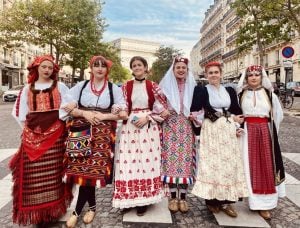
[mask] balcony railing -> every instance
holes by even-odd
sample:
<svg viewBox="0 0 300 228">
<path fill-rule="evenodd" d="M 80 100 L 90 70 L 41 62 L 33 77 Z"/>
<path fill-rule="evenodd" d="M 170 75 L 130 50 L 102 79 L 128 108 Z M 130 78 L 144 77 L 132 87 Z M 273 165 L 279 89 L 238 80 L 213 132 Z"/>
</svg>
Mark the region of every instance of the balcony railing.
<svg viewBox="0 0 300 228">
<path fill-rule="evenodd" d="M 235 40 L 236 40 L 238 34 L 236 33 L 232 35 L 226 39 L 226 44 L 228 44 Z"/>
<path fill-rule="evenodd" d="M 212 19 L 214 17 L 222 10 L 222 7 L 219 7 L 210 17 L 208 21 L 201 27 L 200 32 L 201 34 L 203 32 L 210 23 L 209 23 Z"/>
<path fill-rule="evenodd" d="M 240 20 L 240 16 L 239 18 L 238 16 L 234 18 L 231 22 L 226 25 L 226 30 L 228 30 Z"/>
<path fill-rule="evenodd" d="M 204 51 L 209 48 L 213 45 L 219 40 L 220 40 L 222 36 L 220 35 L 222 34 L 219 35 L 216 37 L 201 49 L 201 51 Z"/>
<path fill-rule="evenodd" d="M 220 49 L 216 51 L 207 57 L 201 60 L 200 60 L 199 64 L 202 64 L 209 61 L 214 58 L 217 57 L 217 56 L 222 54 L 222 50 L 224 49 Z"/>
<path fill-rule="evenodd" d="M 233 10 L 235 9 L 231 8 L 223 15 L 223 21 L 232 11 L 233 13 Z"/>
<path fill-rule="evenodd" d="M 238 52 L 238 48 L 236 48 L 228 52 L 222 56 L 222 59 L 225 59 L 232 56 L 236 55 Z"/>
</svg>

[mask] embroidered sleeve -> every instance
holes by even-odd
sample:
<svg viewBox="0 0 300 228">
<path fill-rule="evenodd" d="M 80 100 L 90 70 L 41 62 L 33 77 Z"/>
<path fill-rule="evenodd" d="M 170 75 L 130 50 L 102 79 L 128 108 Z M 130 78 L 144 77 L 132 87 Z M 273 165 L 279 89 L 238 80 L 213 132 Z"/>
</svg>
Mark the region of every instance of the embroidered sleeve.
<svg viewBox="0 0 300 228">
<path fill-rule="evenodd" d="M 69 88 L 64 84 L 60 82 L 58 84 L 58 88 L 61 98 L 61 103 L 59 111 L 59 118 L 62 120 L 66 120 L 66 119 L 68 115 L 68 113 L 62 109 L 62 105 L 65 104 L 70 103 L 67 101 L 71 101 L 73 99 L 69 97 L 68 96 Z"/>
<path fill-rule="evenodd" d="M 167 100 L 165 96 L 162 92 L 162 91 L 159 87 L 155 82 L 152 82 L 152 85 L 154 97 L 155 101 L 154 101 L 152 113 L 149 116 L 151 122 L 156 122 L 154 121 L 161 122 L 164 120 L 160 115 L 160 113 L 167 109 Z"/>
<path fill-rule="evenodd" d="M 113 89 L 114 103 L 112 107 L 112 113 L 116 115 L 121 111 L 127 110 L 126 101 L 125 103 L 125 98 L 124 98 L 122 89 L 117 86 L 118 85 L 113 84 Z"/>
<path fill-rule="evenodd" d="M 195 127 L 199 127 L 201 126 L 204 119 L 204 109 L 201 109 L 203 110 L 191 112 L 191 116 L 193 117 L 193 121 L 192 121 Z"/>
<path fill-rule="evenodd" d="M 129 112 L 128 111 L 128 107 L 129 107 L 127 96 L 127 83 L 126 83 L 122 85 L 122 88 L 121 86 L 124 102 L 124 107 L 125 111 Z"/>
<path fill-rule="evenodd" d="M 26 119 L 26 115 L 27 115 L 29 111 L 28 102 L 28 93 L 29 87 L 27 84 L 20 92 L 15 103 L 13 108 L 12 113 L 13 116 L 21 127 L 23 127 Z"/>
</svg>

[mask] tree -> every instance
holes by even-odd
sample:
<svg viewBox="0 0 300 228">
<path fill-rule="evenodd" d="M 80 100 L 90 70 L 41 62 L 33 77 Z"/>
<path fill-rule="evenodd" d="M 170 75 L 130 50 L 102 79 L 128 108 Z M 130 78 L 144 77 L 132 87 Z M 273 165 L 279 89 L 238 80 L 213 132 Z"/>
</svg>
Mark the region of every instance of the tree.
<svg viewBox="0 0 300 228">
<path fill-rule="evenodd" d="M 50 52 L 56 56 L 56 61 L 58 61 L 66 54 L 74 54 L 71 52 L 77 49 L 78 53 L 74 57 L 79 57 L 84 47 L 89 47 L 89 43 L 97 43 L 101 39 L 105 25 L 104 21 L 101 17 L 101 5 L 100 1 L 88 0 L 32 0 L 28 1 L 16 1 L 11 8 L 2 12 L 0 19 L 0 34 L 4 43 L 11 45 L 19 45 L 25 42 L 31 43 L 42 47 L 48 45 L 50 46 Z"/>
<path fill-rule="evenodd" d="M 280 23 L 290 27 L 293 29 L 297 30 L 298 34 L 300 34 L 300 0 L 275 0 L 271 2 L 265 1 L 264 2 L 265 8 L 271 13 L 272 17 L 277 19 Z"/>
<path fill-rule="evenodd" d="M 281 40 L 289 40 L 289 27 L 284 25 L 286 22 L 275 20 L 274 15 L 270 12 L 268 7 L 265 7 L 269 4 L 273 4 L 273 2 L 264 0 L 237 0 L 232 3 L 232 7 L 235 8 L 237 14 L 243 21 L 243 23 L 239 29 L 237 41 L 239 48 L 239 52 L 252 49 L 254 45 L 257 45 L 257 49 L 260 57 L 260 64 L 263 65 L 265 50 L 266 46 L 273 42 L 277 42 Z"/>
<path fill-rule="evenodd" d="M 158 83 L 162 78 L 172 64 L 173 58 L 176 56 L 182 55 L 181 51 L 173 48 L 172 46 L 169 47 L 161 46 L 155 54 L 155 55 L 157 58 L 157 60 L 152 64 L 151 73 L 149 79 L 154 81 Z"/>
</svg>

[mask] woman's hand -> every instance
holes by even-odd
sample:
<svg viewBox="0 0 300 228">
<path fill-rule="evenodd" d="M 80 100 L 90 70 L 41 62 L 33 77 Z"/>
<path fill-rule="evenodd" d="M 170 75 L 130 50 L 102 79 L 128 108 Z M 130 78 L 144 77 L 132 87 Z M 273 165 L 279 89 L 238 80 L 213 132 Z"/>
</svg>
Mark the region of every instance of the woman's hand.
<svg viewBox="0 0 300 228">
<path fill-rule="evenodd" d="M 164 111 L 160 113 L 160 116 L 165 119 L 169 117 L 171 115 L 169 111 L 167 109 L 165 110 Z"/>
<path fill-rule="evenodd" d="M 141 128 L 145 125 L 150 121 L 148 117 L 147 116 L 145 117 L 139 117 L 138 120 L 133 123 L 136 127 Z"/>
<path fill-rule="evenodd" d="M 242 128 L 238 128 L 236 131 L 236 136 L 239 137 L 243 135 L 244 134 L 244 130 Z"/>
<path fill-rule="evenodd" d="M 98 122 L 97 118 L 95 113 L 91 111 L 82 111 L 82 115 L 87 121 L 93 125 L 96 125 Z"/>
<path fill-rule="evenodd" d="M 68 104 L 67 104 L 61 108 L 68 113 L 69 113 L 74 109 L 77 107 L 77 103 L 76 102 L 72 102 Z"/>
<path fill-rule="evenodd" d="M 121 110 L 118 115 L 119 115 L 119 118 L 123 120 L 127 120 L 128 119 L 128 115 L 126 111 L 122 110 Z"/>
<path fill-rule="evenodd" d="M 234 121 L 240 124 L 242 124 L 244 121 L 244 116 L 242 115 L 235 115 L 232 117 Z"/>
</svg>

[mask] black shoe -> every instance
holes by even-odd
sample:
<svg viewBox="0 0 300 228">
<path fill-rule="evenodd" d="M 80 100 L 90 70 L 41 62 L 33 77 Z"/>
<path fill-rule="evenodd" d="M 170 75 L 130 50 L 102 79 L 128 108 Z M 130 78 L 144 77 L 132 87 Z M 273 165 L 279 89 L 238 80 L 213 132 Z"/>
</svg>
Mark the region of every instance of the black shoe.
<svg viewBox="0 0 300 228">
<path fill-rule="evenodd" d="M 136 207 L 137 211 L 137 215 L 139 216 L 143 216 L 147 210 L 147 206 L 140 206 Z"/>
</svg>

